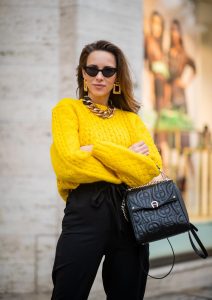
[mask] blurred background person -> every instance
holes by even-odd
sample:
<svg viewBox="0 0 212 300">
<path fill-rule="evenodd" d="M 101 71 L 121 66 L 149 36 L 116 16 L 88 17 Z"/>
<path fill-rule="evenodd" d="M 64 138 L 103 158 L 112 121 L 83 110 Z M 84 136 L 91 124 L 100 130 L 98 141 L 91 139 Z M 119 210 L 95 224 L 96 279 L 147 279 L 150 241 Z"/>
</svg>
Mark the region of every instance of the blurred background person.
<svg viewBox="0 0 212 300">
<path fill-rule="evenodd" d="M 169 70 L 170 76 L 169 80 L 170 86 L 170 101 L 172 109 L 184 114 L 188 114 L 188 109 L 186 99 L 186 95 L 185 90 L 192 80 L 196 72 L 196 67 L 194 61 L 187 53 L 185 49 L 183 40 L 181 27 L 180 23 L 177 19 L 173 19 L 171 23 L 170 34 L 170 48 L 168 52 Z M 178 184 L 183 192 L 186 188 L 186 172 L 187 167 L 184 162 L 182 165 L 182 168 L 178 168 L 177 175 L 177 180 Z M 190 132 L 186 132 L 186 127 L 181 134 L 180 132 L 180 153 L 182 153 L 184 148 L 190 146 L 189 133 Z M 188 161 L 188 166 L 193 174 L 194 170 L 193 165 L 190 157 L 188 155 L 187 163 Z M 186 72 L 188 66 L 192 72 Z M 176 147 L 175 142 L 172 146 Z"/>
<path fill-rule="evenodd" d="M 145 36 L 145 59 L 148 65 L 149 70 L 153 77 L 153 81 L 154 101 L 153 108 L 157 111 L 166 106 L 167 97 L 166 96 L 166 83 L 169 76 L 169 73 L 166 56 L 163 49 L 163 42 L 164 24 L 164 20 L 161 14 L 157 11 L 153 11 L 150 17 L 149 33 Z"/>
<path fill-rule="evenodd" d="M 164 132 L 158 132 L 158 126 L 160 118 L 160 114 L 161 110 L 168 107 L 169 105 L 167 101 L 169 99 L 168 94 L 168 88 L 167 81 L 169 77 L 169 73 L 167 60 L 167 56 L 163 48 L 164 24 L 164 19 L 161 14 L 157 11 L 153 11 L 150 17 L 149 31 L 146 35 L 145 40 L 145 59 L 149 70 L 150 88 L 153 93 L 153 109 L 157 114 L 156 121 L 154 127 L 155 129 L 154 138 L 163 158 L 164 166 L 165 170 L 168 162 L 166 164 L 166 157 L 168 157 L 167 153 L 168 149 L 167 140 L 167 134 Z"/>
<path fill-rule="evenodd" d="M 186 113 L 188 112 L 186 100 L 185 90 L 193 78 L 196 72 L 196 67 L 194 61 L 187 53 L 185 49 L 182 36 L 182 32 L 180 23 L 178 20 L 174 19 L 171 24 L 170 33 L 170 48 L 168 53 L 169 67 L 170 78 L 169 80 L 171 87 L 171 97 L 170 101 L 173 109 L 181 110 L 182 112 Z M 192 70 L 186 78 L 183 76 L 187 66 L 189 66 Z"/>
</svg>

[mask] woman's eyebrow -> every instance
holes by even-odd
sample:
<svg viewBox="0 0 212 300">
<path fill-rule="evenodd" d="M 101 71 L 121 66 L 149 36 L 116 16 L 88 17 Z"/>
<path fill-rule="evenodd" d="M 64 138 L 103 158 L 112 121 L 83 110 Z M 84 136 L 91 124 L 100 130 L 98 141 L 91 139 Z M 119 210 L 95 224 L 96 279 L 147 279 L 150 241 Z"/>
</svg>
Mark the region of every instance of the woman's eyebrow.
<svg viewBox="0 0 212 300">
<path fill-rule="evenodd" d="M 90 64 L 86 66 L 93 67 L 98 67 L 98 66 L 94 64 Z"/>
<path fill-rule="evenodd" d="M 86 66 L 90 67 L 94 67 L 99 68 L 98 65 L 90 64 Z M 115 68 L 117 67 L 107 65 L 102 68 Z"/>
</svg>

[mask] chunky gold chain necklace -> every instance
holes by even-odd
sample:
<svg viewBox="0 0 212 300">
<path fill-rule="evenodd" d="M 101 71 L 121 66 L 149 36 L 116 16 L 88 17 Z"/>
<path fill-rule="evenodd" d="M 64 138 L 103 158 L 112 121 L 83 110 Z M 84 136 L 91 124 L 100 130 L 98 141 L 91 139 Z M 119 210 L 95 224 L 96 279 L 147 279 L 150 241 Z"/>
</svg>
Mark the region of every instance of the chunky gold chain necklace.
<svg viewBox="0 0 212 300">
<path fill-rule="evenodd" d="M 103 110 L 98 107 L 97 106 L 90 98 L 89 96 L 84 96 L 84 99 L 82 100 L 84 105 L 87 106 L 90 111 L 100 117 L 105 119 L 106 118 L 111 118 L 113 116 L 115 109 L 115 107 L 109 107 L 105 110 Z"/>
</svg>

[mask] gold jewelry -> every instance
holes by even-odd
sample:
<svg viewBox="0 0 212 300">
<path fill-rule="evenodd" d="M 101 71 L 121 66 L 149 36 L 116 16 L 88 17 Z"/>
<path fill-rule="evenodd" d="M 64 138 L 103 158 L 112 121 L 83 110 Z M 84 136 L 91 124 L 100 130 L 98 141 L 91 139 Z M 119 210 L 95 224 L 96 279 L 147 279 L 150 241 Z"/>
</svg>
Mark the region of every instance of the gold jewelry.
<svg viewBox="0 0 212 300">
<path fill-rule="evenodd" d="M 114 83 L 113 88 L 113 94 L 121 94 L 121 87 L 119 82 L 118 81 Z"/>
<path fill-rule="evenodd" d="M 83 82 L 84 92 L 87 92 L 88 90 L 87 83 L 86 85 L 86 81 L 85 78 Z"/>
<path fill-rule="evenodd" d="M 100 117 L 105 119 L 106 118 L 111 118 L 113 116 L 115 109 L 115 107 L 113 106 L 109 107 L 105 110 L 101 110 L 90 98 L 89 96 L 84 96 L 83 103 L 90 111 Z"/>
</svg>

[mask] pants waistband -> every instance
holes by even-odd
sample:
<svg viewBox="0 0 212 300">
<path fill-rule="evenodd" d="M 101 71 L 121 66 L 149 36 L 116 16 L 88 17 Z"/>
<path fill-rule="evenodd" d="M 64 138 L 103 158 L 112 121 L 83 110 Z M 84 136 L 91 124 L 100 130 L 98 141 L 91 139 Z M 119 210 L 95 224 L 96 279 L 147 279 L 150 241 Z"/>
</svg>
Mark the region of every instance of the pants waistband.
<svg viewBox="0 0 212 300">
<path fill-rule="evenodd" d="M 121 206 L 122 201 L 126 190 L 126 185 L 124 184 L 115 184 L 103 181 L 100 181 L 92 183 L 80 184 L 76 189 L 69 192 L 69 198 L 73 192 L 75 193 L 79 193 L 79 195 L 81 191 L 86 192 L 93 195 L 89 195 L 91 207 L 99 208 L 102 205 L 103 201 L 107 201 L 108 205 L 109 206 L 114 217 L 115 223 L 116 221 L 118 231 L 122 231 L 122 222 L 125 221 L 122 215 Z"/>
</svg>

